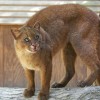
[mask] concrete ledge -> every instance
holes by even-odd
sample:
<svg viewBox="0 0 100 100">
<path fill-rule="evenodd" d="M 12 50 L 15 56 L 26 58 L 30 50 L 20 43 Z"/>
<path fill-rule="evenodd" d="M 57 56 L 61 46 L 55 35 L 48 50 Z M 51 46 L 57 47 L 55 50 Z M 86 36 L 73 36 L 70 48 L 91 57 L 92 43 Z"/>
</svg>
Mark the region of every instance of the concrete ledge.
<svg viewBox="0 0 100 100">
<path fill-rule="evenodd" d="M 52 89 L 50 91 L 50 99 L 48 100 L 100 100 L 100 86 L 95 86 L 97 87 L 93 87 L 77 88 L 68 88 Z M 32 96 L 34 97 L 28 99 L 24 98 L 22 93 L 23 93 L 24 88 L 0 88 L 0 100 L 37 100 L 37 96 L 39 91 L 37 90 L 35 94 L 35 96 Z"/>
</svg>

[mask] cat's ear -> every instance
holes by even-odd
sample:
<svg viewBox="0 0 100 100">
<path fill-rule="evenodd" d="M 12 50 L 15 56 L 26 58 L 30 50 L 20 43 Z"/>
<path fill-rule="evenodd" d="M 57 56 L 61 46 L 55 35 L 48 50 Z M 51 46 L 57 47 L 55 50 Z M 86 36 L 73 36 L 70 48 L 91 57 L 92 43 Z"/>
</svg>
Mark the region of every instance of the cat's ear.
<svg viewBox="0 0 100 100">
<path fill-rule="evenodd" d="M 33 25 L 33 28 L 37 29 L 35 30 L 40 30 L 40 24 L 41 23 L 37 22 Z"/>
<path fill-rule="evenodd" d="M 17 28 L 13 28 L 12 27 L 11 32 L 15 40 L 17 40 L 20 35 L 20 33 L 18 29 Z"/>
</svg>

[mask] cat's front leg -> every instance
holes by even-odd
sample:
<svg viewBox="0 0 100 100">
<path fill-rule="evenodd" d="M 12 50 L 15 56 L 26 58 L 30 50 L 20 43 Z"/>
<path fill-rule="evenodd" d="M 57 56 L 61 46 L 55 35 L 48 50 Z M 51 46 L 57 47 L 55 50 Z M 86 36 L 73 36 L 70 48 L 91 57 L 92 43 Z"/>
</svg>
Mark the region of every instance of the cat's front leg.
<svg viewBox="0 0 100 100">
<path fill-rule="evenodd" d="M 38 96 L 38 100 L 48 100 L 49 95 L 50 83 L 52 70 L 52 61 L 47 62 L 49 63 L 45 63 L 48 64 L 43 66 L 45 67 L 42 67 L 40 72 L 41 78 L 41 90 Z"/>
<path fill-rule="evenodd" d="M 25 70 L 24 68 L 25 73 L 28 83 L 27 87 L 24 91 L 24 96 L 27 98 L 32 97 L 34 95 L 35 89 L 35 85 L 34 74 L 35 74 L 34 70 L 30 70 L 25 68 Z"/>
</svg>

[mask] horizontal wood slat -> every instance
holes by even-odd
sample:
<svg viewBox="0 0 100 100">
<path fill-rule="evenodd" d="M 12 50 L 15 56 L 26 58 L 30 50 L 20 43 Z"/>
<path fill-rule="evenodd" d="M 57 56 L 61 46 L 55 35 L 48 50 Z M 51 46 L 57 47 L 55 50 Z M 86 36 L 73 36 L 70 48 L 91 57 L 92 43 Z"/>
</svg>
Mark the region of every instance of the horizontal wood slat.
<svg viewBox="0 0 100 100">
<path fill-rule="evenodd" d="M 42 9 L 46 7 L 37 6 L 35 7 L 25 6 L 27 7 L 21 6 L 13 6 L 9 7 L 5 6 L 1 6 L 3 7 L 0 7 L 0 10 L 8 10 L 6 11 L 11 10 L 18 10 L 18 11 L 22 10 L 35 11 L 40 11 L 38 10 Z"/>
<path fill-rule="evenodd" d="M 26 22 L 29 18 L 37 12 L 46 7 L 51 5 L 64 4 L 70 4 L 68 3 L 78 4 L 76 3 L 84 5 L 97 13 L 100 13 L 100 1 L 89 1 L 91 0 L 83 1 L 79 0 L 75 1 L 72 0 L 68 1 L 50 1 L 52 0 L 48 1 L 40 1 L 36 0 L 38 1 L 28 0 L 7 0 L 5 1 L 1 0 L 0 3 L 0 23 L 3 24 L 3 23 L 8 24 L 8 23 L 11 24 L 11 23 L 22 24 Z"/>
<path fill-rule="evenodd" d="M 30 18 L 0 18 L 0 24 L 5 25 L 5 24 L 9 25 L 14 24 L 23 24 Z"/>
<path fill-rule="evenodd" d="M 37 7 L 15 7 L 15 6 L 12 6 L 11 8 L 9 8 L 5 6 L 5 7 L 2 8 L 2 7 L 0 8 L 0 12 L 4 12 L 5 13 L 5 12 L 9 12 L 10 14 L 11 12 L 14 13 L 14 12 L 22 12 L 23 13 L 23 12 L 30 13 L 30 12 L 32 13 L 32 12 L 36 12 L 46 7 L 40 7 L 40 6 L 37 6 Z M 100 11 L 100 7 L 88 7 L 88 8 L 90 8 L 91 10 L 93 10 L 93 11 Z M 86 7 L 87 7 L 87 6 Z"/>
<path fill-rule="evenodd" d="M 48 6 L 50 4 L 39 5 L 41 4 L 0 4 L 0 6 L 40 6 L 38 5 L 43 6 Z"/>
<path fill-rule="evenodd" d="M 72 0 L 68 1 L 69 0 L 65 1 L 61 0 L 63 1 L 48 1 L 50 0 L 46 1 L 35 1 L 37 0 L 33 1 L 27 1 L 29 0 L 24 1 L 26 0 L 20 1 L 14 0 L 10 0 L 6 2 L 2 0 L 1 2 L 0 0 L 0 4 L 5 5 L 12 5 L 10 4 L 14 5 L 14 4 L 19 6 L 20 5 L 33 5 L 31 6 L 36 5 L 54 5 L 59 4 L 72 3 L 77 3 L 84 4 L 88 3 L 88 5 L 100 5 L 100 4 L 99 0 L 97 1 L 98 0 L 91 1 L 87 0 L 85 1 L 81 0 L 83 1 L 78 0 L 74 1 L 76 0 L 70 1 Z"/>
<path fill-rule="evenodd" d="M 27 12 L 25 13 L 34 12 L 38 12 L 38 10 L 15 10 L 11 9 L 13 10 L 0 10 L 0 12 L 13 12 L 11 13 L 18 12 Z"/>
<path fill-rule="evenodd" d="M 12 16 L 0 16 L 0 18 L 30 18 L 30 16 L 17 16 L 19 15 L 15 16 L 14 15 Z"/>
<path fill-rule="evenodd" d="M 2 6 L 24 6 L 25 7 L 25 6 L 32 6 L 33 8 L 34 6 L 39 6 L 38 4 L 0 4 L 1 8 Z M 93 4 L 92 5 L 88 5 L 88 4 L 82 4 L 82 5 L 84 5 L 84 6 L 88 6 L 88 7 L 100 7 L 100 4 L 96 5 Z M 44 4 L 44 5 L 39 5 L 44 7 L 45 6 L 46 7 L 46 6 L 51 6 L 51 4 Z M 61 3 L 61 4 L 70 4 L 70 3 Z M 59 2 L 58 4 L 52 4 L 52 5 L 57 5 L 60 4 Z M 73 3 L 73 4 L 76 4 L 76 3 Z M 81 3 L 78 3 L 78 4 L 81 4 Z"/>
</svg>

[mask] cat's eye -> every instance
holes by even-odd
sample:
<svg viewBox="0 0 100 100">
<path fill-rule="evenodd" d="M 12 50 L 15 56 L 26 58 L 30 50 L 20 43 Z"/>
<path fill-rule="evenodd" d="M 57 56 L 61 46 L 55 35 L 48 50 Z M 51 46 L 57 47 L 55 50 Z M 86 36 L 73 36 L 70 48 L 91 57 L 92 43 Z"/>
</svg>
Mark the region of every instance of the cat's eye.
<svg viewBox="0 0 100 100">
<path fill-rule="evenodd" d="M 39 39 L 39 35 L 36 35 L 35 38 L 36 40 Z"/>
<path fill-rule="evenodd" d="M 24 40 L 25 42 L 29 42 L 31 40 L 29 38 L 25 38 Z"/>
</svg>

